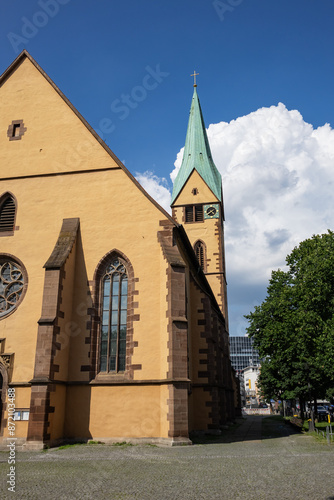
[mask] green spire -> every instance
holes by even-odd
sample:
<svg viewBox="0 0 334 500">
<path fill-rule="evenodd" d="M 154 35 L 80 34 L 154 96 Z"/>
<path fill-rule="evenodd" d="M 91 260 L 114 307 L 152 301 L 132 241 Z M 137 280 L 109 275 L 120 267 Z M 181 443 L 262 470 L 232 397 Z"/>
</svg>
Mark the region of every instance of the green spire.
<svg viewBox="0 0 334 500">
<path fill-rule="evenodd" d="M 195 86 L 191 106 L 185 146 L 182 163 L 180 169 L 174 182 L 171 205 L 175 201 L 194 169 L 196 170 L 220 202 L 222 198 L 222 181 L 221 176 L 213 161 L 198 96 Z"/>
</svg>

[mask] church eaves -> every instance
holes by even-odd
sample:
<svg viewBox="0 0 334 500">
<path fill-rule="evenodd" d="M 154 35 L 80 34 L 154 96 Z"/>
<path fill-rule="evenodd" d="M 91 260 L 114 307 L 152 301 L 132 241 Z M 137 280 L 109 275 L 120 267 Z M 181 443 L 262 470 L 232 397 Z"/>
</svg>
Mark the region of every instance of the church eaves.
<svg viewBox="0 0 334 500">
<path fill-rule="evenodd" d="M 195 85 L 191 106 L 186 139 L 182 163 L 180 169 L 174 182 L 171 205 L 173 205 L 194 169 L 196 170 L 220 202 L 222 199 L 222 181 L 221 176 L 213 161 L 204 122 L 200 104 Z"/>
</svg>

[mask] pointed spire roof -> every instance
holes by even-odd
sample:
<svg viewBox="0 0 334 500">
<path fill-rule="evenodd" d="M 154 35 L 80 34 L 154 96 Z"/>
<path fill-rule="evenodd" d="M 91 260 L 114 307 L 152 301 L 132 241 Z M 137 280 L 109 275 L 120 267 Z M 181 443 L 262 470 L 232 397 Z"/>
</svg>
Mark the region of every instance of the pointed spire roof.
<svg viewBox="0 0 334 500">
<path fill-rule="evenodd" d="M 204 122 L 200 104 L 195 84 L 191 107 L 186 139 L 182 163 L 180 169 L 174 182 L 171 205 L 173 204 L 193 171 L 195 169 L 215 195 L 219 201 L 222 201 L 222 181 L 221 176 L 213 161 Z"/>
</svg>

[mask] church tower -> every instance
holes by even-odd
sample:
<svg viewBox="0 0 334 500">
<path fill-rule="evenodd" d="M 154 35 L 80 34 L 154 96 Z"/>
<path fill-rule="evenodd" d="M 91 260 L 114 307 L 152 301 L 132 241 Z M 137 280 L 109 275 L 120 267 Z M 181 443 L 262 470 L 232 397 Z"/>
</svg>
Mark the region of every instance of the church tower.
<svg viewBox="0 0 334 500">
<path fill-rule="evenodd" d="M 199 263 L 210 285 L 225 319 L 227 332 L 228 325 L 224 240 L 224 212 L 222 190 L 222 178 L 213 161 L 197 92 L 195 81 L 183 158 L 181 166 L 174 183 L 171 204 L 173 217 L 178 223 L 183 224 L 197 257 Z"/>
</svg>

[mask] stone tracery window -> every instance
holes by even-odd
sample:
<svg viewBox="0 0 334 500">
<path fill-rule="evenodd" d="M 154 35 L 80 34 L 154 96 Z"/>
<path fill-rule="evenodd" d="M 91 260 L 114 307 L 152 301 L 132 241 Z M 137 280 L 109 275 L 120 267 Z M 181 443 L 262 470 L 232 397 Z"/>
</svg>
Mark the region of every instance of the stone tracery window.
<svg viewBox="0 0 334 500">
<path fill-rule="evenodd" d="M 10 259 L 0 258 L 0 319 L 10 313 L 15 309 L 22 298 L 25 284 L 24 274 L 21 268 L 17 263 Z"/>
<path fill-rule="evenodd" d="M 127 270 L 124 264 L 120 258 L 115 257 L 106 266 L 101 282 L 101 326 L 100 349 L 100 372 L 123 372 L 126 368 L 126 347 L 127 325 L 128 287 L 128 279 Z"/>
</svg>

